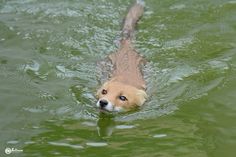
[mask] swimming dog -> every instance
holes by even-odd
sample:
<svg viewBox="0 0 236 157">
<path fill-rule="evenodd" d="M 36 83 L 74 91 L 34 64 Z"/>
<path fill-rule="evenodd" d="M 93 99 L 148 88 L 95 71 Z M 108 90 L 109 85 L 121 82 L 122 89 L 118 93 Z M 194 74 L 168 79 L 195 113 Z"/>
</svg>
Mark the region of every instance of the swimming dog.
<svg viewBox="0 0 236 157">
<path fill-rule="evenodd" d="M 133 6 L 129 10 L 125 18 L 122 30 L 121 36 L 120 45 L 119 49 L 115 52 L 109 55 L 108 57 L 112 64 L 114 69 L 111 76 L 109 80 L 105 82 L 97 92 L 97 96 L 98 100 L 96 106 L 102 111 L 116 112 L 127 111 L 132 109 L 143 105 L 147 98 L 145 82 L 141 70 L 141 65 L 145 64 L 145 60 L 137 53 L 132 44 L 132 41 L 136 24 L 142 15 L 144 11 L 144 4 L 141 0 L 137 0 Z"/>
</svg>

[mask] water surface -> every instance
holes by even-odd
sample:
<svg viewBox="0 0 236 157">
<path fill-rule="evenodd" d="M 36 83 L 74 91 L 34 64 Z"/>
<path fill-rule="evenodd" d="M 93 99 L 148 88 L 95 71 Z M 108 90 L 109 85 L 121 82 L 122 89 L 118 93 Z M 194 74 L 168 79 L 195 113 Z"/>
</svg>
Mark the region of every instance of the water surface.
<svg viewBox="0 0 236 157">
<path fill-rule="evenodd" d="M 235 156 L 236 138 L 236 108 L 235 104 L 236 98 L 236 1 L 218 0 L 203 0 L 197 1 L 169 0 L 163 1 L 147 0 L 145 13 L 137 28 L 135 46 L 140 53 L 149 61 L 144 68 L 144 73 L 148 88 L 149 100 L 140 110 L 126 114 L 110 115 L 100 115 L 95 106 L 96 100 L 94 95 L 101 82 L 101 71 L 97 70 L 96 62 L 116 50 L 119 37 L 121 22 L 130 3 L 126 1 L 104 0 L 99 1 L 91 0 L 66 1 L 58 0 L 49 1 L 25 0 L 2 0 L 0 4 L 0 116 L 0 156 L 27 156 L 31 157 L 50 156 L 127 156 L 200 157 Z M 6 147 L 24 150 L 22 152 L 16 152 L 10 155 L 4 153 Z"/>
</svg>

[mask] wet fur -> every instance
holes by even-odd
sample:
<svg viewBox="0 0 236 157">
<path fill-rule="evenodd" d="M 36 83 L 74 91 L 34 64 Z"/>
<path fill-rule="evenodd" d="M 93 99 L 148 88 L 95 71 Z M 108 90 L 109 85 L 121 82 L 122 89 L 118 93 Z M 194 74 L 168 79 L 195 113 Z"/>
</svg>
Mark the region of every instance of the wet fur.
<svg viewBox="0 0 236 157">
<path fill-rule="evenodd" d="M 98 100 L 97 105 L 100 109 L 110 111 L 126 111 L 139 106 L 142 106 L 146 99 L 147 95 L 145 91 L 146 87 L 140 67 L 144 62 L 143 58 L 137 53 L 132 44 L 132 40 L 135 26 L 137 22 L 143 13 L 143 9 L 144 5 L 138 1 L 129 9 L 127 16 L 124 21 L 122 32 L 122 38 L 120 42 L 120 48 L 115 52 L 109 55 L 109 59 L 111 60 L 114 70 L 113 70 L 111 78 L 103 84 L 101 88 L 97 92 L 97 96 Z M 108 103 L 107 107 L 102 108 L 100 102 L 102 100 L 106 100 Z M 119 96 L 124 96 L 128 99 L 125 101 L 121 100 Z M 107 94 L 102 93 L 103 90 L 105 90 Z"/>
</svg>

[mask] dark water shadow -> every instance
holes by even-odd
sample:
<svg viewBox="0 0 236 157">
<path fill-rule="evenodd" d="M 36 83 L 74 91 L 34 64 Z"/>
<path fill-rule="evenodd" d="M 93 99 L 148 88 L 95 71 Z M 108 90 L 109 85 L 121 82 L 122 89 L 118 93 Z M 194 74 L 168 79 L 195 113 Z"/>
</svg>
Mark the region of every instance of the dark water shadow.
<svg viewBox="0 0 236 157">
<path fill-rule="evenodd" d="M 97 127 L 98 135 L 101 137 L 107 137 L 111 136 L 115 127 L 116 123 L 114 119 L 114 115 L 110 114 L 100 113 L 99 116 L 99 118 L 97 122 Z"/>
</svg>

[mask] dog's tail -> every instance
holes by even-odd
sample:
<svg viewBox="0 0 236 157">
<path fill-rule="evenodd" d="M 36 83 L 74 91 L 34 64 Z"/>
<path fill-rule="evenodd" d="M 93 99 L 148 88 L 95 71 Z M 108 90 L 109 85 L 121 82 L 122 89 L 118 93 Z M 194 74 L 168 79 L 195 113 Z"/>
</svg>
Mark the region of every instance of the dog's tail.
<svg viewBox="0 0 236 157">
<path fill-rule="evenodd" d="M 135 26 L 138 21 L 142 15 L 144 11 L 144 1 L 140 0 L 136 0 L 135 4 L 129 9 L 128 13 L 125 18 L 123 27 L 122 32 L 122 39 L 125 40 L 129 40 L 133 38 L 133 37 Z"/>
</svg>

